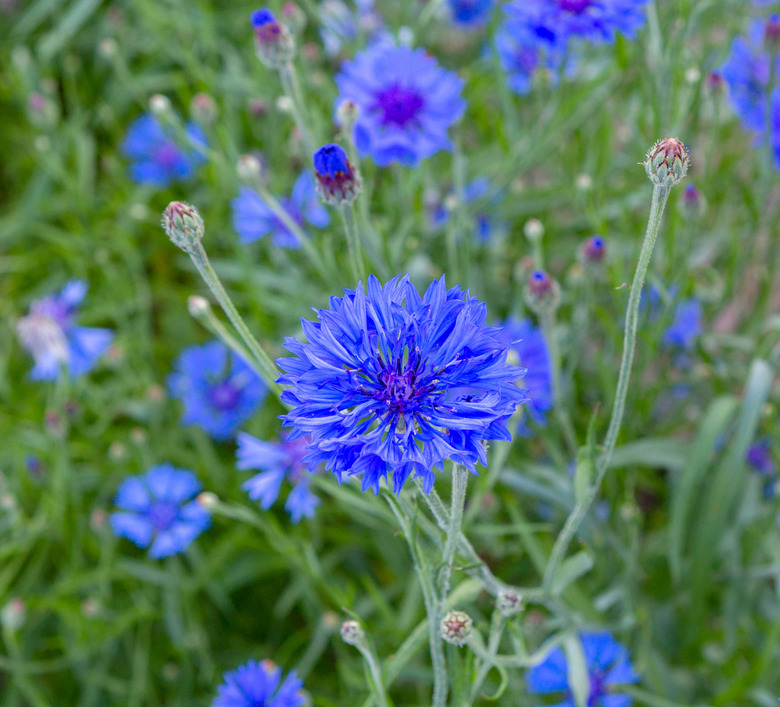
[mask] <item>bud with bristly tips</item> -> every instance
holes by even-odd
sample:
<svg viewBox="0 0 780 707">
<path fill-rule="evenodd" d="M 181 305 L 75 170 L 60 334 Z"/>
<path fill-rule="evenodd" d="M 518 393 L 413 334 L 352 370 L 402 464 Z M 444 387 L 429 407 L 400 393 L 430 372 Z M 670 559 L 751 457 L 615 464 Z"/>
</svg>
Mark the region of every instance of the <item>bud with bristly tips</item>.
<svg viewBox="0 0 780 707">
<path fill-rule="evenodd" d="M 205 229 L 204 223 L 196 208 L 183 202 L 175 201 L 170 203 L 163 213 L 162 226 L 171 241 L 180 248 L 189 254 L 195 254 L 203 237 Z"/>
<path fill-rule="evenodd" d="M 669 188 L 679 183 L 687 173 L 690 161 L 688 150 L 677 138 L 672 137 L 658 141 L 649 151 L 644 165 L 648 176 L 655 185 L 662 186 Z"/>
</svg>

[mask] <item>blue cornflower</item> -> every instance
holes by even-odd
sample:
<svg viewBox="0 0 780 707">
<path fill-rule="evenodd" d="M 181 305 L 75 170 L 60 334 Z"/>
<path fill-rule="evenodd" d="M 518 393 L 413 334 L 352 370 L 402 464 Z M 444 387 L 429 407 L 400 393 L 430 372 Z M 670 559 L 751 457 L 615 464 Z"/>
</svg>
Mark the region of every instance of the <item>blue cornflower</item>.
<svg viewBox="0 0 780 707">
<path fill-rule="evenodd" d="M 240 187 L 239 196 L 232 200 L 234 230 L 238 233 L 242 243 L 251 243 L 271 233 L 275 246 L 297 249 L 301 247 L 299 240 L 278 217 L 260 195 L 248 187 Z M 294 223 L 303 228 L 306 222 L 316 228 L 325 228 L 330 222 L 330 216 L 318 199 L 313 176 L 307 171 L 303 171 L 296 181 L 290 197 L 278 199 L 279 203 Z"/>
<path fill-rule="evenodd" d="M 223 674 L 224 683 L 218 687 L 218 695 L 212 703 L 212 707 L 299 707 L 305 703 L 305 699 L 301 691 L 303 684 L 294 670 L 290 671 L 285 680 L 280 684 L 282 672 L 270 659 L 259 662 L 251 660 L 235 670 Z"/>
<path fill-rule="evenodd" d="M 380 14 L 374 9 L 374 0 L 354 0 L 354 9 L 342 0 L 324 0 L 317 5 L 320 19 L 319 27 L 326 55 L 332 57 L 337 56 L 345 44 L 354 43 L 361 34 L 365 36 L 366 42 L 370 44 L 383 30 L 384 24 Z"/>
<path fill-rule="evenodd" d="M 496 32 L 494 41 L 500 65 L 507 77 L 507 84 L 511 90 L 519 95 L 526 95 L 531 89 L 534 77 L 538 71 L 546 69 L 552 82 L 556 83 L 564 61 L 564 52 L 552 44 L 541 45 L 527 29 L 514 18 L 508 16 Z"/>
<path fill-rule="evenodd" d="M 452 146 L 446 131 L 463 113 L 466 105 L 461 95 L 464 82 L 454 73 L 441 68 L 425 50 L 399 46 L 383 41 L 356 55 L 353 60 L 344 62 L 342 70 L 335 78 L 340 93 L 337 104 L 344 100 L 351 100 L 358 106 L 359 114 L 353 131 L 359 153 L 371 156 L 378 165 L 385 166 L 395 161 L 407 166 L 417 166 L 420 161 L 442 150 L 450 150 Z"/>
<path fill-rule="evenodd" d="M 426 205 L 428 224 L 434 231 L 443 227 L 449 222 L 451 215 L 444 201 L 454 197 L 454 190 L 450 189 L 443 200 L 437 192 L 426 197 Z M 474 234 L 478 242 L 483 243 L 489 242 L 497 231 L 505 230 L 505 224 L 497 218 L 490 208 L 476 212 L 474 216 Z M 492 207 L 499 201 L 499 195 L 495 194 L 489 197 L 491 186 L 490 180 L 486 177 L 478 177 L 465 185 L 463 192 L 464 203 L 471 204 L 487 199 Z"/>
<path fill-rule="evenodd" d="M 28 315 L 18 320 L 16 327 L 21 343 L 32 355 L 35 363 L 29 375 L 34 380 L 56 380 L 64 367 L 73 379 L 88 372 L 95 366 L 97 361 L 107 350 L 112 342 L 114 334 L 110 329 L 77 326 L 74 322 L 79 307 L 88 289 L 88 284 L 81 280 L 71 280 L 57 294 L 49 295 L 33 302 Z"/>
<path fill-rule="evenodd" d="M 409 475 L 421 477 L 427 492 L 434 484 L 434 468 L 442 469 L 446 458 L 465 466 L 475 474 L 475 463 L 487 464 L 484 440 L 511 439 L 505 423 L 526 396 L 514 383 L 524 372 L 506 363 L 507 347 L 502 342 L 499 329 L 485 326 L 486 306 L 456 286 L 448 290 L 444 278 L 433 282 L 421 298 L 408 276 L 397 276 L 383 286 L 373 274 L 355 290 L 346 290 L 343 298 L 331 297 L 329 310 L 317 310 L 318 322 L 301 321 L 309 344 L 287 337 L 285 346 L 295 357 L 277 360 L 284 373 L 278 382 L 291 387 L 282 394 L 282 401 L 292 408 L 282 419 L 293 431 L 289 439 L 311 436 L 306 460 L 312 469 L 322 462 L 341 481 L 343 475 L 362 475 L 362 490 L 371 489 L 378 493 L 380 480 L 392 471 L 394 492 L 399 493 Z"/>
<path fill-rule="evenodd" d="M 630 652 L 607 632 L 581 633 L 580 639 L 590 680 L 590 690 L 587 702 L 588 707 L 628 707 L 633 704 L 633 699 L 627 695 L 615 694 L 612 690 L 619 685 L 638 682 L 640 677 L 635 673 L 630 661 Z M 550 652 L 542 663 L 534 667 L 527 675 L 527 690 L 533 694 L 566 693 L 567 699 L 555 707 L 575 707 L 568 679 L 567 661 L 563 651 L 559 646 Z"/>
<path fill-rule="evenodd" d="M 193 472 L 175 468 L 169 463 L 150 468 L 144 475 L 128 477 L 119 487 L 114 504 L 123 511 L 111 514 L 110 523 L 115 535 L 128 539 L 140 547 L 149 547 L 149 556 L 155 560 L 181 552 L 210 525 L 210 514 L 194 499 L 203 487 Z"/>
<path fill-rule="evenodd" d="M 182 351 L 175 364 L 175 369 L 168 379 L 168 386 L 172 396 L 181 399 L 184 405 L 184 413 L 181 419 L 182 424 L 199 426 L 217 440 L 224 440 L 232 436 L 241 424 L 256 411 L 267 393 L 267 388 L 253 370 L 239 357 L 219 341 L 213 341 L 200 346 L 191 346 Z"/>
<path fill-rule="evenodd" d="M 185 128 L 186 136 L 185 144 L 178 143 L 175 131 L 161 124 L 154 115 L 144 114 L 135 120 L 130 126 L 121 147 L 123 154 L 133 162 L 130 166 L 130 176 L 136 182 L 155 186 L 164 187 L 174 182 L 188 179 L 192 177 L 197 167 L 205 161 L 204 152 L 207 146 L 207 139 L 198 123 L 188 123 Z"/>
<path fill-rule="evenodd" d="M 688 350 L 692 348 L 696 339 L 702 332 L 701 315 L 701 303 L 695 298 L 690 298 L 680 302 L 675 306 L 673 323 L 665 330 L 663 337 L 663 343 L 668 346 Z"/>
<path fill-rule="evenodd" d="M 312 518 L 320 500 L 309 490 L 307 466 L 303 461 L 308 443 L 306 438 L 292 439 L 285 438 L 275 443 L 260 440 L 242 431 L 238 436 L 237 465 L 238 470 L 259 469 L 263 471 L 244 483 L 242 487 L 252 500 L 259 501 L 262 508 L 267 511 L 278 498 L 285 477 L 293 486 L 285 505 L 293 523 L 298 523 L 303 517 Z"/>
<path fill-rule="evenodd" d="M 528 401 L 523 409 L 538 426 L 546 425 L 546 414 L 553 406 L 552 379 L 552 367 L 550 355 L 546 340 L 541 329 L 534 326 L 529 319 L 518 320 L 517 318 L 511 317 L 501 324 L 503 341 L 510 347 L 509 359 L 520 365 L 527 370 L 520 383 L 527 391 Z M 521 420 L 519 430 L 523 435 L 528 433 L 525 423 Z"/>
<path fill-rule="evenodd" d="M 616 34 L 621 33 L 632 39 L 645 21 L 644 6 L 648 0 L 515 0 L 506 5 L 505 12 L 513 20 L 540 45 L 554 45 L 562 48 L 572 39 L 580 39 L 596 43 L 614 41 Z"/>
<path fill-rule="evenodd" d="M 489 20 L 493 7 L 493 0 L 448 0 L 448 4 L 450 13 L 453 23 L 463 28 L 469 29 L 484 25 Z"/>
</svg>

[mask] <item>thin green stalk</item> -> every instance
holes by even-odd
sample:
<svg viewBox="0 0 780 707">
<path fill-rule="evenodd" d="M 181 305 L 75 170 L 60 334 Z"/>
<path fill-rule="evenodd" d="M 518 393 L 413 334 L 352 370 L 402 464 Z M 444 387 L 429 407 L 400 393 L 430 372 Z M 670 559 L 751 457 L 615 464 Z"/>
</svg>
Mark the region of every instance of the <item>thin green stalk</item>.
<svg viewBox="0 0 780 707">
<path fill-rule="evenodd" d="M 623 351 L 614 404 L 602 454 L 597 465 L 596 478 L 582 499 L 573 509 L 555 543 L 545 571 L 543 586 L 544 593 L 549 593 L 557 570 L 571 541 L 576 533 L 597 495 L 609 465 L 617 440 L 623 418 L 634 354 L 638 324 L 639 305 L 643 287 L 660 227 L 665 206 L 669 197 L 670 187 L 661 185 L 655 185 L 647 228 L 629 296 L 625 326 Z"/>
<path fill-rule="evenodd" d="M 345 204 L 339 209 L 343 220 L 350 260 L 352 275 L 356 285 L 358 281 L 364 280 L 364 271 L 361 245 L 352 205 Z"/>
<path fill-rule="evenodd" d="M 468 470 L 462 465 L 454 463 L 452 473 L 452 487 L 451 510 L 442 558 L 443 565 L 440 575 L 440 607 L 444 607 L 450 588 L 451 574 L 458 538 L 461 532 L 467 482 Z"/>
<path fill-rule="evenodd" d="M 301 133 L 304 144 L 309 155 L 313 155 L 316 147 L 309 128 L 304 106 L 302 95 L 297 77 L 297 73 L 293 63 L 289 62 L 279 67 L 279 74 L 284 93 L 290 99 L 293 113 L 293 117 L 297 126 Z"/>
<path fill-rule="evenodd" d="M 261 371 L 265 383 L 277 396 L 281 396 L 282 389 L 275 381 L 279 374 L 278 370 L 270 357 L 255 338 L 235 307 L 210 263 L 202 243 L 198 242 L 194 250 L 189 253 L 192 260 L 202 277 L 213 293 L 225 313 L 241 337 Z"/>
<path fill-rule="evenodd" d="M 389 707 L 389 703 L 383 683 L 381 670 L 372 649 L 368 646 L 367 641 L 361 642 L 354 645 L 360 652 L 366 662 L 371 678 L 372 686 L 372 692 L 376 700 L 379 707 Z"/>
<path fill-rule="evenodd" d="M 481 687 L 490 671 L 497 663 L 497 658 L 499 647 L 505 624 L 504 618 L 499 610 L 495 609 L 493 615 L 486 654 L 483 656 L 481 665 L 472 686 L 471 692 L 469 697 L 468 706 L 472 705 L 477 698 Z"/>
<path fill-rule="evenodd" d="M 557 334 L 556 317 L 554 309 L 548 307 L 541 315 L 542 330 L 546 340 L 550 355 L 552 370 L 553 404 L 554 409 L 565 438 L 569 453 L 575 456 L 578 448 L 577 439 L 568 413 L 568 409 L 563 398 L 561 360 Z"/>
</svg>

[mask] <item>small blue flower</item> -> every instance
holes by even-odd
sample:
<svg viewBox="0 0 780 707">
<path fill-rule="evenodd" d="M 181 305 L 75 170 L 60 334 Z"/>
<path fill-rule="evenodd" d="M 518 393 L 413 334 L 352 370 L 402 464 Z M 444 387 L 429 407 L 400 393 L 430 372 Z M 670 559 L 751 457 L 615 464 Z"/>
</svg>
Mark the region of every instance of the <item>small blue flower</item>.
<svg viewBox="0 0 780 707">
<path fill-rule="evenodd" d="M 564 52 L 554 45 L 540 45 L 524 26 L 512 17 L 507 17 L 496 32 L 494 42 L 501 68 L 506 74 L 508 87 L 518 95 L 524 95 L 530 92 L 535 75 L 538 71 L 547 70 L 550 79 L 555 85 L 564 63 Z"/>
<path fill-rule="evenodd" d="M 202 490 L 202 485 L 192 471 L 177 469 L 168 463 L 150 468 L 144 475 L 128 477 L 119 487 L 114 504 L 123 511 L 111 514 L 110 523 L 115 535 L 129 539 L 140 548 L 149 547 L 149 556 L 155 560 L 184 551 L 210 524 L 210 515 L 194 498 Z"/>
<path fill-rule="evenodd" d="M 252 500 L 259 501 L 263 510 L 268 510 L 278 498 L 282 483 L 286 478 L 293 486 L 285 505 L 293 523 L 298 523 L 303 517 L 312 518 L 320 500 L 308 489 L 308 465 L 302 461 L 309 441 L 305 438 L 291 440 L 286 438 L 275 443 L 260 440 L 242 431 L 238 436 L 237 465 L 238 470 L 259 469 L 263 471 L 244 483 L 242 487 Z"/>
<path fill-rule="evenodd" d="M 500 196 L 497 192 L 490 197 L 491 187 L 490 180 L 486 177 L 478 177 L 465 185 L 463 193 L 464 203 L 471 204 L 484 200 L 489 202 L 486 209 L 477 212 L 474 216 L 474 234 L 478 243 L 488 243 L 496 233 L 506 230 L 506 224 L 495 216 L 493 207 L 499 202 Z M 445 200 L 454 196 L 454 190 L 450 189 L 443 200 L 437 192 L 426 197 L 426 207 L 428 223 L 431 229 L 436 230 L 442 228 L 449 222 L 451 215 L 445 204 Z"/>
<path fill-rule="evenodd" d="M 523 409 L 537 425 L 546 426 L 546 414 L 553 406 L 552 377 L 552 368 L 549 350 L 542 330 L 534 326 L 529 319 L 519 320 L 515 318 L 510 318 L 501 324 L 503 341 L 510 347 L 509 358 L 511 362 L 524 368 L 526 372 L 521 381 L 522 387 L 526 389 L 528 399 Z M 525 421 L 521 420 L 518 431 L 525 435 L 530 434 Z"/>
<path fill-rule="evenodd" d="M 271 233 L 275 246 L 296 249 L 301 247 L 299 240 L 277 216 L 261 196 L 248 187 L 241 187 L 238 197 L 232 199 L 233 219 L 233 228 L 238 233 L 242 243 L 251 243 Z M 330 217 L 327 211 L 319 201 L 312 175 L 305 170 L 296 181 L 290 197 L 278 199 L 280 205 L 294 223 L 303 228 L 305 223 L 317 228 L 325 228 L 330 222 Z"/>
<path fill-rule="evenodd" d="M 753 445 L 747 450 L 746 459 L 749 465 L 756 471 L 765 476 L 770 476 L 776 473 L 777 467 L 773 458 L 771 450 L 771 443 L 767 440 L 760 440 Z"/>
<path fill-rule="evenodd" d="M 614 692 L 615 688 L 625 684 L 639 682 L 639 677 L 635 672 L 630 661 L 630 652 L 613 638 L 608 632 L 582 633 L 580 639 L 590 680 L 590 690 L 587 702 L 588 707 L 628 707 L 634 703 L 631 697 Z M 567 699 L 555 707 L 576 707 L 568 680 L 568 672 L 565 654 L 559 646 L 550 652 L 542 663 L 534 667 L 527 675 L 527 690 L 533 694 L 566 693 Z"/>
<path fill-rule="evenodd" d="M 305 703 L 305 699 L 301 691 L 303 684 L 294 670 L 290 671 L 285 680 L 280 684 L 282 672 L 270 659 L 259 662 L 251 660 L 235 670 L 225 673 L 223 677 L 224 683 L 218 687 L 218 696 L 214 700 L 211 707 L 299 707 Z"/>
<path fill-rule="evenodd" d="M 344 62 L 341 73 L 335 79 L 339 89 L 337 105 L 344 100 L 352 100 L 360 111 L 353 131 L 359 153 L 371 156 L 378 165 L 385 166 L 396 161 L 406 166 L 416 167 L 420 161 L 442 150 L 451 150 L 452 146 L 447 134 L 448 127 L 461 117 L 466 105 L 461 95 L 464 82 L 454 73 L 441 68 L 425 50 L 393 45 L 389 42 L 378 42 L 367 50 L 357 54 L 353 60 Z"/>
<path fill-rule="evenodd" d="M 276 361 L 285 373 L 277 382 L 291 387 L 282 394 L 282 401 L 292 409 L 282 417 L 285 426 L 294 428 L 290 440 L 310 435 L 306 460 L 312 469 L 321 463 L 341 480 L 343 475 L 362 475 L 362 489 L 378 492 L 380 480 L 392 472 L 394 492 L 399 493 L 409 475 L 421 476 L 426 492 L 434 485 L 434 469 L 442 469 L 446 458 L 463 465 L 476 474 L 475 463 L 487 464 L 484 440 L 511 438 L 505 423 L 526 396 L 515 384 L 523 370 L 506 364 L 507 349 L 497 328 L 485 326 L 486 306 L 457 287 L 447 289 L 443 278 L 432 283 L 422 298 L 407 276 L 394 278 L 383 286 L 372 274 L 367 283 L 330 300 L 330 310 L 317 310 L 318 322 L 301 321 L 308 344 L 288 337 L 284 346 L 295 355 Z"/>
<path fill-rule="evenodd" d="M 174 371 L 168 378 L 168 385 L 171 395 L 182 400 L 185 409 L 180 424 L 199 426 L 217 440 L 225 440 L 235 434 L 240 425 L 256 411 L 267 394 L 267 388 L 252 369 L 240 358 L 219 341 L 213 341 L 200 346 L 191 346 L 182 351 L 175 364 Z"/>
<path fill-rule="evenodd" d="M 686 350 L 690 350 L 693 346 L 696 339 L 702 332 L 701 316 L 701 303 L 695 298 L 690 298 L 680 302 L 675 306 L 673 323 L 665 330 L 663 337 L 663 343 L 668 346 Z"/>
<path fill-rule="evenodd" d="M 132 161 L 130 168 L 130 175 L 133 180 L 141 184 L 164 187 L 174 182 L 188 179 L 193 176 L 197 167 L 205 161 L 204 152 L 207 146 L 207 141 L 201 127 L 195 123 L 188 123 L 185 128 L 186 136 L 186 144 L 178 144 L 174 130 L 163 126 L 154 115 L 144 114 L 135 120 L 130 126 L 121 147 L 123 154 Z"/>
<path fill-rule="evenodd" d="M 479 27 L 485 24 L 489 20 L 493 7 L 493 0 L 448 0 L 448 4 L 451 17 L 454 24 L 467 29 Z"/>
<path fill-rule="evenodd" d="M 336 144 L 326 144 L 318 149 L 313 156 L 313 162 L 315 173 L 331 179 L 335 178 L 341 174 L 345 174 L 351 171 L 351 167 L 346 153 L 343 148 Z"/>
<path fill-rule="evenodd" d="M 64 367 L 72 379 L 91 371 L 99 358 L 107 351 L 113 340 L 114 334 L 110 329 L 77 326 L 74 322 L 80 305 L 88 289 L 87 283 L 81 280 L 71 280 L 56 294 L 47 296 L 33 302 L 28 315 L 18 320 L 16 327 L 21 343 L 33 356 L 35 364 L 29 375 L 34 380 L 56 380 Z"/>
</svg>

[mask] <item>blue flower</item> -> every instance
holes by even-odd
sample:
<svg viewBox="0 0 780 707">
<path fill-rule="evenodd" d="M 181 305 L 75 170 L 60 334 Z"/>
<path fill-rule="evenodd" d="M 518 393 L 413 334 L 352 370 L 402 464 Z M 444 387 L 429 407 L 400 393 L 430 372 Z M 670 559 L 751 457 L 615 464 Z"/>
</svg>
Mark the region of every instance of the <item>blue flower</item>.
<svg viewBox="0 0 780 707">
<path fill-rule="evenodd" d="M 630 652 L 613 638 L 608 632 L 582 633 L 580 638 L 590 681 L 590 690 L 587 702 L 588 707 L 628 707 L 634 703 L 631 697 L 613 692 L 614 688 L 623 684 L 639 682 L 639 676 L 635 673 L 630 661 Z M 559 646 L 550 652 L 542 663 L 534 667 L 527 675 L 527 690 L 533 694 L 566 693 L 567 699 L 555 707 L 576 707 L 568 681 L 568 672 L 565 654 Z"/>
<path fill-rule="evenodd" d="M 505 12 L 539 44 L 563 47 L 572 39 L 581 39 L 596 43 L 612 43 L 619 32 L 632 39 L 645 21 L 644 6 L 648 0 L 515 0 L 506 5 Z"/>
<path fill-rule="evenodd" d="M 238 233 L 242 243 L 251 243 L 271 233 L 275 246 L 297 249 L 301 247 L 299 240 L 277 216 L 261 196 L 248 187 L 241 187 L 238 197 L 232 199 L 233 219 L 233 228 Z M 303 228 L 305 222 L 316 228 L 325 228 L 330 222 L 330 217 L 327 211 L 319 201 L 312 175 L 305 170 L 296 181 L 290 197 L 278 199 L 280 205 L 294 223 Z"/>
<path fill-rule="evenodd" d="M 453 22 L 463 28 L 474 28 L 484 25 L 489 20 L 493 7 L 493 0 L 448 0 L 450 14 Z"/>
<path fill-rule="evenodd" d="M 544 426 L 546 422 L 546 414 L 553 406 L 552 379 L 552 368 L 548 346 L 542 330 L 534 326 L 529 319 L 519 320 L 515 318 L 510 318 L 501 324 L 503 328 L 501 336 L 510 349 L 509 359 L 526 369 L 521 384 L 527 391 L 528 401 L 523 409 L 537 425 Z M 523 434 L 529 433 L 522 419 L 518 430 Z"/>
<path fill-rule="evenodd" d="M 496 32 L 494 41 L 500 65 L 507 76 L 507 84 L 512 91 L 519 95 L 525 95 L 531 90 L 533 79 L 537 72 L 544 69 L 548 70 L 551 81 L 556 84 L 564 61 L 564 53 L 552 44 L 542 46 L 526 28 L 511 17 L 506 19 Z"/>
<path fill-rule="evenodd" d="M 256 411 L 267 393 L 267 388 L 252 369 L 240 358 L 219 341 L 213 341 L 200 346 L 192 346 L 183 350 L 175 364 L 175 369 L 168 379 L 168 386 L 172 396 L 181 399 L 184 405 L 184 413 L 181 419 L 182 424 L 199 426 L 217 440 L 224 440 L 232 436 L 241 424 Z"/>
<path fill-rule="evenodd" d="M 292 408 L 282 419 L 293 431 L 289 439 L 311 436 L 306 460 L 312 469 L 321 463 L 341 481 L 343 475 L 362 475 L 362 489 L 378 493 L 380 480 L 392 472 L 394 490 L 397 494 L 411 474 L 421 478 L 427 492 L 434 484 L 434 468 L 442 469 L 446 458 L 465 466 L 475 474 L 475 463 L 487 464 L 484 440 L 511 439 L 505 423 L 526 396 L 514 383 L 524 371 L 506 364 L 507 349 L 497 328 L 485 326 L 486 306 L 457 287 L 447 290 L 444 279 L 433 282 L 421 298 L 408 276 L 392 278 L 384 287 L 372 274 L 367 283 L 330 300 L 330 309 L 317 311 L 318 323 L 301 320 L 308 344 L 289 337 L 284 345 L 295 357 L 277 360 L 284 373 L 278 382 L 291 387 L 282 394 L 282 401 Z"/>
<path fill-rule="evenodd" d="M 193 498 L 202 490 L 202 485 L 192 471 L 177 469 L 168 463 L 150 468 L 144 475 L 128 477 L 119 487 L 114 504 L 123 511 L 111 514 L 110 523 L 115 535 L 128 539 L 141 548 L 149 547 L 149 557 L 157 559 L 182 552 L 210 525 L 210 514 Z"/>
<path fill-rule="evenodd" d="M 195 123 L 188 123 L 185 128 L 187 144 L 183 145 L 177 142 L 175 132 L 171 129 L 163 126 L 157 118 L 149 114 L 144 114 L 135 120 L 130 126 L 121 147 L 123 154 L 132 161 L 130 168 L 130 175 L 133 180 L 141 184 L 164 187 L 174 182 L 188 179 L 192 177 L 197 167 L 205 161 L 204 152 L 207 146 L 207 140 L 200 126 Z"/>
<path fill-rule="evenodd" d="M 33 356 L 34 366 L 29 375 L 34 380 L 56 380 L 64 367 L 70 376 L 76 378 L 90 371 L 112 343 L 114 334 L 110 329 L 77 326 L 74 322 L 79 307 L 88 289 L 87 283 L 81 280 L 70 280 L 59 293 L 47 296 L 35 301 L 31 305 L 29 314 L 18 321 L 16 326 L 21 343 Z"/>
<path fill-rule="evenodd" d="M 493 212 L 492 207 L 477 212 L 474 217 L 474 235 L 479 243 L 488 243 L 496 232 L 505 230 L 506 224 L 498 219 Z M 484 200 L 488 201 L 491 207 L 498 203 L 499 199 L 499 193 L 490 196 L 491 187 L 490 180 L 486 177 L 478 177 L 465 185 L 463 193 L 464 203 L 471 204 Z M 426 207 L 428 223 L 432 230 L 437 230 L 445 226 L 449 221 L 451 215 L 439 194 L 435 192 L 426 198 Z M 454 191 L 450 189 L 445 199 L 454 196 Z"/>
<path fill-rule="evenodd" d="M 374 0 L 354 0 L 354 10 L 346 3 L 341 0 L 326 0 L 318 4 L 320 33 L 322 38 L 326 55 L 332 57 L 338 55 L 345 43 L 355 42 L 362 33 L 365 37 L 369 44 L 381 34 L 384 25 L 381 17 L 374 7 Z"/>
<path fill-rule="evenodd" d="M 701 315 L 701 304 L 696 298 L 690 298 L 680 302 L 675 306 L 673 323 L 665 330 L 663 337 L 663 343 L 668 346 L 688 350 L 692 348 L 696 339 L 702 332 Z"/>
<path fill-rule="evenodd" d="M 238 470 L 259 469 L 263 471 L 244 483 L 242 487 L 252 500 L 259 501 L 262 508 L 267 511 L 278 498 L 285 477 L 293 486 L 285 505 L 293 523 L 298 523 L 303 517 L 312 518 L 320 500 L 308 489 L 308 473 L 303 459 L 308 442 L 306 437 L 292 440 L 286 438 L 275 443 L 260 440 L 242 431 L 238 436 L 237 465 Z"/>
<path fill-rule="evenodd" d="M 212 703 L 212 707 L 299 707 L 305 703 L 305 699 L 301 691 L 303 684 L 294 670 L 290 671 L 285 680 L 280 684 L 282 672 L 270 659 L 259 662 L 251 660 L 235 670 L 223 674 L 224 684 L 219 686 L 218 695 Z"/>
<path fill-rule="evenodd" d="M 423 49 L 414 49 L 385 42 L 378 42 L 368 50 L 358 53 L 354 60 L 344 62 L 341 73 L 335 79 L 340 93 L 337 105 L 343 100 L 351 100 L 360 108 L 353 132 L 359 153 L 371 156 L 378 165 L 385 166 L 395 161 L 407 166 L 417 166 L 420 161 L 442 150 L 450 150 L 452 146 L 446 131 L 465 111 L 465 102 L 461 96 L 464 83 L 455 73 L 445 70 Z"/>
<path fill-rule="evenodd" d="M 762 475 L 769 476 L 775 474 L 777 468 L 771 453 L 771 446 L 768 440 L 760 440 L 753 445 L 747 450 L 746 457 L 747 462 L 751 467 Z"/>
</svg>

